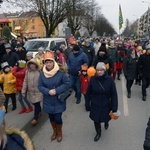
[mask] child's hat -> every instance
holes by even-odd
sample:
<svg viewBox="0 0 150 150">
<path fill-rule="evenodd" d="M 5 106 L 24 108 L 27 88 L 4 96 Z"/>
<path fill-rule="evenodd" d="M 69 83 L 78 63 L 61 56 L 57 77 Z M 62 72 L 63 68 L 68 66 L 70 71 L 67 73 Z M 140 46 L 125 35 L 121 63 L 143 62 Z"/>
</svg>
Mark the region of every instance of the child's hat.
<svg viewBox="0 0 150 150">
<path fill-rule="evenodd" d="M 87 70 L 88 69 L 88 65 L 81 65 L 81 70 Z"/>
<path fill-rule="evenodd" d="M 1 68 L 4 69 L 7 67 L 10 67 L 8 63 L 9 62 L 4 62 L 1 64 Z"/>
<path fill-rule="evenodd" d="M 22 60 L 19 60 L 18 62 L 18 66 L 19 68 L 23 68 L 26 67 L 26 61 Z"/>
</svg>

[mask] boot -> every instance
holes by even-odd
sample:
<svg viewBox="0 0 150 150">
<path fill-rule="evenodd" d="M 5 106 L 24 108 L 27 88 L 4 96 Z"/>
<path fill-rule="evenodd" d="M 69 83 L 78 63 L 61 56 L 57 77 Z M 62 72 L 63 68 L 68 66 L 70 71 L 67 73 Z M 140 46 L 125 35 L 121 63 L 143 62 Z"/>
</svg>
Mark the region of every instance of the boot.
<svg viewBox="0 0 150 150">
<path fill-rule="evenodd" d="M 95 128 L 96 132 L 96 136 L 94 137 L 94 141 L 97 142 L 101 136 L 101 127 L 100 123 L 94 123 Z"/>
<path fill-rule="evenodd" d="M 127 90 L 128 92 L 127 97 L 130 98 L 131 98 L 131 90 Z"/>
<path fill-rule="evenodd" d="M 19 114 L 25 113 L 26 112 L 26 108 L 22 108 L 19 112 Z"/>
<path fill-rule="evenodd" d="M 146 101 L 146 96 L 143 96 L 142 99 L 144 101 Z"/>
<path fill-rule="evenodd" d="M 33 107 L 31 105 L 27 110 L 26 108 L 26 113 L 28 113 L 32 111 L 33 111 Z"/>
<path fill-rule="evenodd" d="M 107 130 L 109 126 L 109 124 L 110 123 L 106 122 L 104 124 L 105 129 Z"/>
<path fill-rule="evenodd" d="M 37 125 L 37 123 L 38 123 L 36 119 L 33 119 L 31 122 L 32 125 Z"/>
<path fill-rule="evenodd" d="M 55 122 L 51 122 L 51 125 L 53 129 L 53 133 L 51 137 L 51 140 L 55 140 L 57 135 L 56 130 L 56 123 Z"/>
<path fill-rule="evenodd" d="M 60 142 L 61 142 L 62 138 L 62 125 L 56 125 L 57 138 L 57 141 Z"/>
</svg>

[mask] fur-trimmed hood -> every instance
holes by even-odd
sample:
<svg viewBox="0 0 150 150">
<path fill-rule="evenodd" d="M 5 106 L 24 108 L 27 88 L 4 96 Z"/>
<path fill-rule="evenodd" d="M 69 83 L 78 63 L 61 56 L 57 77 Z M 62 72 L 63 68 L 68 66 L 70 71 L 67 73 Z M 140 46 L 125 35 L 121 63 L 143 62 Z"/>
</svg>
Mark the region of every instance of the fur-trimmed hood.
<svg viewBox="0 0 150 150">
<path fill-rule="evenodd" d="M 31 70 L 29 66 L 31 63 L 36 65 L 36 69 L 39 70 L 40 70 L 39 66 L 36 60 L 37 59 L 32 59 L 27 62 L 27 67 L 28 71 L 32 71 Z"/>
</svg>

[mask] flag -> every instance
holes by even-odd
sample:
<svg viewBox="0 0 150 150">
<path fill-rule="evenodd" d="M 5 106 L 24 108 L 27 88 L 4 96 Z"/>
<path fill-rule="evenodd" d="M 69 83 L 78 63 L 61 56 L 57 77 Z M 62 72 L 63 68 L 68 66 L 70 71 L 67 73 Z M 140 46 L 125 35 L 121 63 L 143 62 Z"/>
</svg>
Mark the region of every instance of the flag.
<svg viewBox="0 0 150 150">
<path fill-rule="evenodd" d="M 119 31 L 122 27 L 123 21 L 123 19 L 121 7 L 121 5 L 119 5 Z"/>
</svg>

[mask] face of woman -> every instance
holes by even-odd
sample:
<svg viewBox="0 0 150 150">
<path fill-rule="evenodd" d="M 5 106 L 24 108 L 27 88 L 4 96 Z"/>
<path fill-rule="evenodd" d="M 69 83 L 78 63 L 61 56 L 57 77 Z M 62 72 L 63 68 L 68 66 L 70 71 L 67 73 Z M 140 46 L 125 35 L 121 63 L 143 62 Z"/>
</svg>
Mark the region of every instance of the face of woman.
<svg viewBox="0 0 150 150">
<path fill-rule="evenodd" d="M 105 70 L 103 69 L 97 69 L 96 71 L 98 76 L 102 76 L 105 72 Z"/>
<path fill-rule="evenodd" d="M 45 63 L 46 67 L 49 71 L 53 69 L 54 67 L 54 61 L 50 60 L 47 60 Z"/>
<path fill-rule="evenodd" d="M 32 63 L 29 65 L 30 70 L 31 69 L 32 70 L 36 70 L 36 65 Z"/>
</svg>

